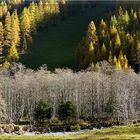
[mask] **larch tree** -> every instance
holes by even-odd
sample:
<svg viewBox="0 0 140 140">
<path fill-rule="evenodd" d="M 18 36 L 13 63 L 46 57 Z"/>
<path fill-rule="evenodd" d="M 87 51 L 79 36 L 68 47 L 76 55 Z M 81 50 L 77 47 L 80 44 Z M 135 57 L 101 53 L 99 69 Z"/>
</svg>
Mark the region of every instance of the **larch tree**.
<svg viewBox="0 0 140 140">
<path fill-rule="evenodd" d="M 115 15 L 113 16 L 111 16 L 110 23 L 111 26 L 117 26 L 118 23 Z"/>
<path fill-rule="evenodd" d="M 15 45 L 16 47 L 19 46 L 20 42 L 20 28 L 19 21 L 17 13 L 17 11 L 13 11 L 15 12 L 11 15 L 11 45 Z"/>
<path fill-rule="evenodd" d="M 109 41 L 109 34 L 107 29 L 108 29 L 106 22 L 102 19 L 100 23 L 99 30 L 99 43 L 101 44 L 105 43 L 105 45 L 107 45 Z"/>
<path fill-rule="evenodd" d="M 86 44 L 88 45 L 92 42 L 94 46 L 97 45 L 98 38 L 95 25 L 94 21 L 91 21 L 88 27 L 88 29 L 86 37 Z"/>
<path fill-rule="evenodd" d="M 4 44 L 6 47 L 10 47 L 11 45 L 11 17 L 9 12 L 8 12 L 5 19 L 4 33 L 5 40 L 4 38 Z"/>
<path fill-rule="evenodd" d="M 136 49 L 136 53 L 133 59 L 135 60 L 133 60 L 136 64 L 137 66 L 138 64 L 138 68 L 140 71 L 140 41 L 137 41 Z"/>
<path fill-rule="evenodd" d="M 115 39 L 115 47 L 118 48 L 121 46 L 121 40 L 119 34 L 117 32 L 117 35 Z"/>
<path fill-rule="evenodd" d="M 86 35 L 85 46 L 85 54 L 84 59 L 85 57 L 84 62 L 84 66 L 86 66 L 92 63 L 93 61 L 93 55 L 95 57 L 93 54 L 95 49 L 96 49 L 97 44 L 98 40 L 98 38 L 96 30 L 95 23 L 92 21 L 91 21 L 88 27 L 88 30 Z"/>
<path fill-rule="evenodd" d="M 106 60 L 107 56 L 106 52 L 107 54 L 107 50 L 105 45 L 104 42 L 101 49 L 102 59 L 102 60 Z"/>
<path fill-rule="evenodd" d="M 109 53 L 108 62 L 111 64 L 109 65 L 113 65 L 113 59 L 112 52 L 110 50 Z"/>
<path fill-rule="evenodd" d="M 17 61 L 19 59 L 19 55 L 16 47 L 14 44 L 12 44 L 9 50 L 8 56 L 8 60 L 12 62 L 15 61 Z"/>
<path fill-rule="evenodd" d="M 3 15 L 6 15 L 8 11 L 8 7 L 6 2 L 4 0 L 2 7 Z"/>
<path fill-rule="evenodd" d="M 22 34 L 28 37 L 29 35 L 30 37 L 31 29 L 31 25 L 29 11 L 27 8 L 24 8 L 21 15 L 20 20 L 20 25 Z"/>
<path fill-rule="evenodd" d="M 2 22 L 0 22 L 0 49 L 3 45 L 4 41 L 4 31 Z"/>
<path fill-rule="evenodd" d="M 130 18 L 128 13 L 126 9 L 123 16 L 123 18 L 124 24 L 127 25 L 128 25 Z"/>
<path fill-rule="evenodd" d="M 39 20 L 40 26 L 43 22 L 44 16 L 44 12 L 43 5 L 42 1 L 39 1 L 38 8 L 39 12 L 38 10 L 39 14 Z"/>
<path fill-rule="evenodd" d="M 114 56 L 113 61 L 113 65 L 117 65 L 117 58 L 118 57 Z"/>
<path fill-rule="evenodd" d="M 0 4 L 0 19 L 2 19 L 3 15 L 2 6 Z"/>
<path fill-rule="evenodd" d="M 31 28 L 31 32 L 34 32 L 32 33 L 36 32 L 36 11 L 35 4 L 36 3 L 32 2 L 29 7 L 30 15 Z"/>
<path fill-rule="evenodd" d="M 93 61 L 94 49 L 93 43 L 91 41 L 88 51 L 89 61 L 90 65 Z"/>
<path fill-rule="evenodd" d="M 118 70 L 122 70 L 122 67 L 120 61 L 119 59 L 115 65 L 115 69 Z"/>
<path fill-rule="evenodd" d="M 116 26 L 112 25 L 114 26 L 110 26 L 110 35 L 112 38 L 117 35 L 118 32 Z"/>
<path fill-rule="evenodd" d="M 3 51 L 4 37 L 4 31 L 2 22 L 0 22 L 0 64 L 2 64 L 4 60 Z"/>
</svg>

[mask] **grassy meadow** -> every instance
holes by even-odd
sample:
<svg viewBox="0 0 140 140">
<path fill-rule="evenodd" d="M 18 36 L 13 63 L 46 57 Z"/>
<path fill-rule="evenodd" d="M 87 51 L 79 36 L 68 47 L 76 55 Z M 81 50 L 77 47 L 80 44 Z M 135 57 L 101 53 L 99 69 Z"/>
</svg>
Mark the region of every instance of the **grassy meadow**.
<svg viewBox="0 0 140 140">
<path fill-rule="evenodd" d="M 112 127 L 103 129 L 101 130 L 94 130 L 88 131 L 84 133 L 71 135 L 61 136 L 2 136 L 1 134 L 0 139 L 1 140 L 31 140 L 29 139 L 36 140 L 65 140 L 63 139 L 72 140 L 119 140 L 140 140 L 140 124 L 134 124 L 136 125 L 121 126 L 117 127 L 117 126 Z"/>
</svg>

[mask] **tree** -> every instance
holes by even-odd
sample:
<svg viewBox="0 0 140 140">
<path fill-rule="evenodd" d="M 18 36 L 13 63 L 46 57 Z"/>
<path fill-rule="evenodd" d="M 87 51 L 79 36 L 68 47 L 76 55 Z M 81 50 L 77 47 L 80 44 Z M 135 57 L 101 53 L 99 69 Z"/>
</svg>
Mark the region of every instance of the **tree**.
<svg viewBox="0 0 140 140">
<path fill-rule="evenodd" d="M 115 69 L 118 70 L 122 70 L 122 66 L 121 65 L 120 60 L 118 60 L 115 66 Z"/>
<path fill-rule="evenodd" d="M 107 50 L 105 44 L 103 43 L 101 51 L 102 55 L 102 60 L 105 60 L 106 58 L 106 54 Z"/>
<path fill-rule="evenodd" d="M 109 36 L 108 32 L 107 25 L 103 19 L 102 18 L 99 28 L 99 32 L 100 30 L 99 35 L 99 43 L 101 44 L 105 43 L 107 45 L 108 44 Z"/>
<path fill-rule="evenodd" d="M 5 60 L 2 65 L 3 68 L 8 69 L 9 69 L 11 64 L 10 63 L 10 62 L 6 61 L 8 60 Z"/>
<path fill-rule="evenodd" d="M 128 25 L 130 18 L 126 9 L 123 16 L 124 24 L 127 25 Z"/>
<path fill-rule="evenodd" d="M 3 49 L 4 45 L 4 31 L 2 22 L 0 22 L 0 63 L 1 65 L 4 61 L 4 55 L 3 51 L 4 47 Z"/>
<path fill-rule="evenodd" d="M 88 29 L 86 37 L 86 44 L 89 45 L 92 41 L 93 46 L 96 46 L 97 44 L 98 39 L 95 25 L 94 21 L 91 21 L 88 27 Z"/>
<path fill-rule="evenodd" d="M 31 26 L 30 18 L 29 11 L 27 8 L 24 8 L 21 15 L 20 21 L 20 25 L 22 34 L 26 36 L 30 36 Z"/>
<path fill-rule="evenodd" d="M 11 45 L 11 20 L 10 13 L 8 12 L 5 19 L 4 33 L 5 40 L 4 38 L 4 45 L 9 48 Z"/>
<path fill-rule="evenodd" d="M 8 11 L 8 7 L 6 2 L 4 0 L 3 9 L 3 15 L 6 15 Z"/>
<path fill-rule="evenodd" d="M 117 57 L 115 55 L 113 59 L 113 64 L 116 65 L 117 65 Z"/>
<path fill-rule="evenodd" d="M 136 53 L 133 59 L 133 61 L 134 61 L 137 66 L 138 64 L 138 68 L 140 71 L 140 42 L 138 40 L 137 42 L 136 49 Z"/>
<path fill-rule="evenodd" d="M 76 116 L 76 107 L 71 103 L 73 102 L 68 101 L 65 103 L 61 103 L 61 104 L 58 109 L 58 114 L 59 118 L 63 120 L 64 119 L 65 120 L 73 118 L 77 117 Z"/>
<path fill-rule="evenodd" d="M 84 45 L 79 45 L 83 47 L 79 47 L 80 53 L 78 53 L 83 55 L 80 55 L 80 64 L 82 61 L 83 67 L 81 68 L 87 68 L 93 61 L 95 65 L 99 61 L 106 59 L 104 60 L 108 60 L 110 64 L 115 65 L 119 65 L 119 61 L 120 61 L 121 67 L 124 69 L 128 69 L 129 65 L 129 64 L 137 71 L 138 67 L 139 67 L 137 62 L 139 61 L 139 50 L 137 46 L 137 43 L 140 37 L 139 23 L 139 19 L 138 15 L 140 15 L 136 10 L 131 10 L 131 14 L 129 14 L 127 10 L 123 10 L 120 6 L 119 12 L 118 10 L 118 15 L 112 15 L 110 18 L 110 22 L 108 22 L 108 24 L 102 19 L 98 28 L 96 29 L 95 25 L 93 21 L 91 21 L 88 27 L 88 30 L 85 39 L 85 43 L 81 43 Z M 94 51 L 91 54 L 89 50 L 93 50 L 94 47 Z M 120 52 L 124 52 L 123 53 L 120 59 L 120 56 Z M 114 58 L 119 60 L 112 62 Z M 110 52 L 112 53 L 110 56 Z"/>
<path fill-rule="evenodd" d="M 0 95 L 0 122 L 6 121 L 6 116 L 7 118 L 6 111 L 6 104 L 3 98 L 2 97 L 1 93 Z"/>
<path fill-rule="evenodd" d="M 121 40 L 119 35 L 118 32 L 115 40 L 115 47 L 118 48 L 121 46 Z"/>
<path fill-rule="evenodd" d="M 2 6 L 0 4 L 0 19 L 2 19 L 3 15 Z"/>
<path fill-rule="evenodd" d="M 25 35 L 23 35 L 21 42 L 21 48 L 24 52 L 27 48 L 27 41 Z"/>
<path fill-rule="evenodd" d="M 37 105 L 35 109 L 34 110 L 34 119 L 37 123 L 41 123 L 45 121 L 47 119 L 51 118 L 51 109 L 46 101 L 40 100 Z"/>
<path fill-rule="evenodd" d="M 110 27 L 110 33 L 111 37 L 112 37 L 116 36 L 117 32 L 118 32 L 116 27 L 114 25 Z"/>
<path fill-rule="evenodd" d="M 32 2 L 29 7 L 30 15 L 31 28 L 31 32 L 34 33 L 36 32 L 36 11 L 35 4 L 36 3 Z"/>
<path fill-rule="evenodd" d="M 3 25 L 2 22 L 0 22 L 0 50 L 1 50 L 4 43 L 4 29 L 3 29 Z M 0 52 L 1 52 L 1 51 Z"/>
<path fill-rule="evenodd" d="M 108 61 L 112 66 L 113 64 L 113 59 L 112 52 L 110 50 L 109 55 Z"/>
<path fill-rule="evenodd" d="M 17 61 L 19 59 L 19 55 L 16 47 L 14 44 L 12 44 L 9 50 L 8 56 L 8 60 L 11 61 Z"/>
<path fill-rule="evenodd" d="M 110 96 L 105 108 L 105 110 L 110 117 L 114 117 L 114 116 L 116 113 L 116 101 L 114 97 L 112 96 Z"/>
<path fill-rule="evenodd" d="M 123 64 L 123 68 L 124 70 L 128 70 L 129 67 L 128 60 L 126 56 L 127 55 L 124 55 Z"/>
<path fill-rule="evenodd" d="M 118 23 L 115 15 L 113 16 L 111 16 L 110 24 L 111 26 L 115 26 L 116 27 Z"/>
<path fill-rule="evenodd" d="M 107 28 L 107 26 L 104 20 L 102 18 L 100 25 L 100 30 L 106 30 Z"/>
<path fill-rule="evenodd" d="M 89 57 L 89 63 L 92 63 L 93 61 L 93 56 L 94 50 L 93 43 L 91 41 L 88 52 L 89 54 L 88 53 Z"/>
<path fill-rule="evenodd" d="M 39 1 L 38 8 L 38 13 L 39 11 L 38 15 L 39 17 L 38 16 L 38 21 L 40 25 L 43 23 L 44 13 L 43 5 L 42 1 Z"/>
<path fill-rule="evenodd" d="M 19 46 L 20 42 L 20 30 L 19 21 L 17 13 L 17 11 L 13 11 L 15 12 L 11 15 L 11 45 L 15 45 L 16 47 Z"/>
</svg>

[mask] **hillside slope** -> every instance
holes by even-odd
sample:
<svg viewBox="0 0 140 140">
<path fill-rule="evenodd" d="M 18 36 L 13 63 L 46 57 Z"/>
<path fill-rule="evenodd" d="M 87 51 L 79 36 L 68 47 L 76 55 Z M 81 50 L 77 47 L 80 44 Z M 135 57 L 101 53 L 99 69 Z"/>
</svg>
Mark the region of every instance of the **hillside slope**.
<svg viewBox="0 0 140 140">
<path fill-rule="evenodd" d="M 22 56 L 20 61 L 26 66 L 30 68 L 36 69 L 43 64 L 47 64 L 48 68 L 49 69 L 54 70 L 52 69 L 57 68 L 68 67 L 74 69 L 76 68 L 75 59 L 75 50 L 79 41 L 81 40 L 81 38 L 85 33 L 87 26 L 91 20 L 93 20 L 98 24 L 101 18 L 105 17 L 105 11 L 106 11 L 111 8 L 112 4 L 101 4 L 96 7 L 87 11 L 83 14 L 76 15 L 75 17 L 70 17 L 63 21 L 59 24 L 55 26 L 44 29 L 37 33 L 33 38 L 33 44 L 28 47 L 29 49 L 27 53 Z"/>
</svg>

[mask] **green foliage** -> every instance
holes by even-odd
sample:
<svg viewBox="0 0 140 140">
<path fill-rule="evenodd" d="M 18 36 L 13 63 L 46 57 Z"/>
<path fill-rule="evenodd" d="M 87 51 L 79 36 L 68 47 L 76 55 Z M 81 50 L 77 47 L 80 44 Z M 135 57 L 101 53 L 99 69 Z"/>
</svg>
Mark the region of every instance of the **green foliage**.
<svg viewBox="0 0 140 140">
<path fill-rule="evenodd" d="M 24 35 L 21 42 L 21 49 L 26 50 L 27 50 L 27 40 L 25 35 Z"/>
<path fill-rule="evenodd" d="M 114 97 L 110 97 L 106 105 L 105 111 L 106 109 L 107 114 L 113 117 L 115 115 L 116 111 L 116 102 Z"/>
<path fill-rule="evenodd" d="M 77 131 L 80 131 L 81 128 L 79 124 L 75 124 L 77 125 L 73 125 L 70 127 L 71 131 L 75 131 L 73 132 Z"/>
<path fill-rule="evenodd" d="M 34 120 L 37 122 L 43 122 L 47 119 L 50 119 L 51 117 L 51 109 L 46 101 L 40 100 L 36 107 L 34 111 Z"/>
<path fill-rule="evenodd" d="M 63 120 L 64 119 L 65 120 L 73 118 L 77 117 L 76 116 L 76 108 L 74 104 L 71 103 L 73 102 L 68 101 L 66 102 L 61 104 L 58 109 L 58 114 L 59 118 Z"/>
</svg>

